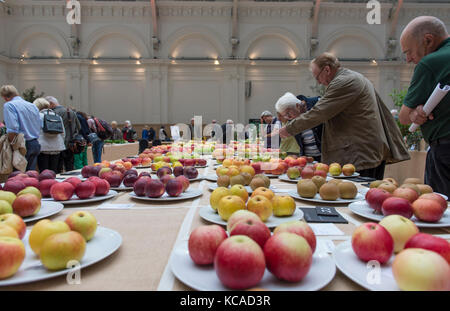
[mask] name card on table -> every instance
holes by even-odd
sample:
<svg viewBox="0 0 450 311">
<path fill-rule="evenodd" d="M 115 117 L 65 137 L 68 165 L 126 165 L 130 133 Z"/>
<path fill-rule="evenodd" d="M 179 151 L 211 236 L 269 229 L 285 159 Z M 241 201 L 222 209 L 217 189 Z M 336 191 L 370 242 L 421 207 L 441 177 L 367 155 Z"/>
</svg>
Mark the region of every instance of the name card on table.
<svg viewBox="0 0 450 311">
<path fill-rule="evenodd" d="M 130 209 L 135 205 L 134 203 L 124 204 L 123 204 L 104 203 L 97 207 L 97 209 L 115 210 L 119 210 Z"/>
<path fill-rule="evenodd" d="M 343 233 L 336 225 L 327 223 L 323 223 L 319 224 L 315 223 L 309 223 L 309 225 L 312 229 L 314 231 L 315 235 L 330 236 L 335 236 L 344 235 L 344 231 Z"/>
</svg>

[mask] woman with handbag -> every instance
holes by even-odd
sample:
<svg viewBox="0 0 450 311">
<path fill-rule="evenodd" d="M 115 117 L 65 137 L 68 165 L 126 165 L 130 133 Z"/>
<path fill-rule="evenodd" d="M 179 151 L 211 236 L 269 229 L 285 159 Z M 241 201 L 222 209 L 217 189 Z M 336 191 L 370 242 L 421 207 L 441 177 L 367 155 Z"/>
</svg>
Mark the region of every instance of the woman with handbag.
<svg viewBox="0 0 450 311">
<path fill-rule="evenodd" d="M 37 162 L 39 171 L 41 172 L 46 169 L 50 169 L 56 173 L 58 172 L 58 163 L 61 152 L 66 149 L 64 141 L 65 137 L 65 132 L 62 118 L 55 113 L 50 107 L 50 103 L 44 98 L 38 98 L 33 103 L 35 104 L 39 111 L 41 123 L 40 135 L 38 139 L 41 146 L 40 154 L 38 156 Z M 47 124 L 52 117 L 54 121 L 52 125 Z M 61 124 L 57 124 L 59 119 Z"/>
<path fill-rule="evenodd" d="M 96 123 L 93 116 L 90 116 L 87 121 L 90 131 L 91 132 L 88 136 L 88 140 L 92 145 L 92 149 L 93 159 L 94 163 L 100 163 L 101 161 L 102 152 L 104 143 L 103 140 L 98 137 L 97 132 L 97 128 Z"/>
</svg>

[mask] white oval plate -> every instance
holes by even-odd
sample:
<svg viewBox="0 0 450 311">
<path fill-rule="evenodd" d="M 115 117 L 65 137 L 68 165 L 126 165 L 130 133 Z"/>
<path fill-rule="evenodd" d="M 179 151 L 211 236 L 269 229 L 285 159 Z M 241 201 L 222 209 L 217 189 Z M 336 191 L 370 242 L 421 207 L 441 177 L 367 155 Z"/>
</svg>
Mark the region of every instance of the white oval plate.
<svg viewBox="0 0 450 311">
<path fill-rule="evenodd" d="M 26 255 L 24 261 L 16 274 L 9 278 L 8 279 L 0 280 L 0 286 L 4 286 L 21 284 L 34 282 L 64 275 L 75 270 L 73 269 L 66 269 L 58 271 L 49 271 L 42 265 L 39 259 L 30 248 L 28 240 L 31 230 L 29 227 L 23 240 L 26 250 Z M 80 268 L 85 268 L 104 259 L 116 251 L 122 245 L 122 238 L 119 233 L 111 229 L 98 226 L 94 237 L 90 241 L 86 243 L 86 252 L 80 263 Z"/>
<path fill-rule="evenodd" d="M 392 263 L 394 259 L 394 255 L 386 264 L 375 267 L 365 262 L 361 261 L 354 252 L 351 245 L 351 241 L 345 241 L 336 246 L 333 253 L 333 258 L 339 270 L 353 281 L 365 288 L 369 290 L 378 291 L 398 291 L 399 289 L 393 276 L 392 271 Z M 379 276 L 379 279 L 378 279 L 374 276 Z"/>
<path fill-rule="evenodd" d="M 327 175 L 330 177 L 340 179 L 351 178 L 360 176 L 360 173 L 356 172 L 352 175 L 348 176 L 346 176 L 341 173 L 341 175 L 335 176 L 334 176 L 329 173 Z"/>
<path fill-rule="evenodd" d="M 285 174 L 283 174 L 278 177 L 280 180 L 293 183 L 296 183 L 303 178 L 300 177 L 296 179 L 291 179 Z M 332 178 L 327 176 L 326 179 L 326 181 L 332 180 Z"/>
<path fill-rule="evenodd" d="M 283 223 L 290 221 L 299 220 L 303 219 L 304 214 L 302 210 L 296 208 L 293 215 L 284 217 L 270 216 L 265 223 L 268 228 L 274 228 Z M 199 211 L 199 215 L 204 219 L 213 223 L 214 223 L 226 226 L 228 221 L 224 221 L 216 211 L 212 207 L 208 205 L 203 207 Z"/>
<path fill-rule="evenodd" d="M 335 204 L 346 204 L 362 200 L 364 199 L 364 197 L 359 191 L 354 199 L 345 199 L 337 198 L 339 199 L 333 201 L 329 200 L 323 200 L 317 192 L 316 196 L 313 198 L 304 198 L 300 196 L 297 192 L 297 191 L 294 190 L 287 193 L 287 194 L 293 197 L 293 198 L 305 201 L 320 203 Z"/>
<path fill-rule="evenodd" d="M 36 215 L 27 217 L 23 217 L 24 222 L 26 223 L 31 222 L 45 218 L 56 214 L 60 212 L 64 207 L 64 205 L 58 202 L 45 201 L 41 201 L 41 207 L 39 211 Z"/>
<path fill-rule="evenodd" d="M 210 191 L 213 191 L 218 188 L 218 185 L 216 184 L 209 184 L 208 188 L 209 188 Z M 248 195 L 249 194 L 253 193 L 253 191 L 251 187 L 249 186 L 244 186 L 247 191 Z M 269 189 L 275 192 L 276 190 L 277 189 L 273 186 L 270 186 Z M 231 186 L 227 187 L 230 188 L 230 187 Z"/>
<path fill-rule="evenodd" d="M 110 190 L 121 191 L 127 191 L 132 190 L 135 188 L 133 187 L 126 187 L 122 182 L 121 185 L 118 187 L 110 187 Z"/>
<path fill-rule="evenodd" d="M 365 218 L 376 221 L 381 221 L 385 216 L 381 214 L 375 214 L 374 211 L 368 204 L 365 200 L 362 200 L 349 204 L 348 208 L 354 213 Z M 413 215 L 411 219 L 418 227 L 427 228 L 431 228 L 450 227 L 450 211 L 447 209 L 444 214 L 440 221 L 436 223 L 432 223 L 424 222 L 419 220 Z"/>
<path fill-rule="evenodd" d="M 96 202 L 105 200 L 113 197 L 117 195 L 117 191 L 109 189 L 109 193 L 103 196 L 94 196 L 93 198 L 87 199 L 80 199 L 74 194 L 70 200 L 64 201 L 56 201 L 52 198 L 44 198 L 41 200 L 46 201 L 50 201 L 62 203 L 62 204 L 67 205 L 80 204 Z"/>
<path fill-rule="evenodd" d="M 215 271 L 213 265 L 205 266 L 196 265 L 189 256 L 187 241 L 179 243 L 175 247 L 170 262 L 171 270 L 178 279 L 185 284 L 196 290 L 211 291 L 225 291 L 230 290 L 221 283 Z M 322 253 L 320 254 L 316 252 L 313 256 L 312 264 L 308 273 L 302 281 L 296 283 L 292 283 L 279 280 L 266 269 L 263 277 L 260 283 L 255 286 L 257 288 L 282 291 L 315 291 L 324 287 L 334 278 L 336 271 L 336 267 L 332 259 L 329 255 Z"/>
<path fill-rule="evenodd" d="M 185 192 L 181 193 L 178 197 L 171 197 L 165 192 L 161 197 L 157 198 L 152 198 L 145 196 L 140 197 L 135 194 L 134 191 L 130 193 L 128 193 L 129 196 L 135 199 L 143 200 L 148 201 L 176 201 L 190 199 L 198 197 L 202 195 L 204 191 L 197 189 L 189 189 Z"/>
<path fill-rule="evenodd" d="M 218 179 L 217 175 L 207 175 L 203 177 L 205 178 L 203 179 L 209 180 L 207 181 L 217 182 L 217 177 Z"/>
</svg>

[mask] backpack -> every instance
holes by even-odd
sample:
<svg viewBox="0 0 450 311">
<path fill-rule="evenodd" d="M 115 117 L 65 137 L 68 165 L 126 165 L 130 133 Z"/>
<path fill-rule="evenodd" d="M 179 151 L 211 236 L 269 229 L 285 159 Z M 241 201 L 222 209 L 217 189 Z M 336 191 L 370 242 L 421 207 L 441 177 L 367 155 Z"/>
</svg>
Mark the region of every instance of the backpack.
<svg viewBox="0 0 450 311">
<path fill-rule="evenodd" d="M 50 110 L 48 108 L 47 113 L 44 113 L 43 124 L 43 131 L 44 133 L 53 134 L 59 134 L 64 133 L 64 125 L 63 121 L 61 117 L 52 111 L 53 113 L 54 114 L 49 114 Z"/>
<path fill-rule="evenodd" d="M 94 118 L 95 124 L 96 122 L 97 133 L 98 137 L 103 140 L 107 139 L 112 136 L 113 132 L 112 128 L 106 121 L 96 118 Z"/>
</svg>

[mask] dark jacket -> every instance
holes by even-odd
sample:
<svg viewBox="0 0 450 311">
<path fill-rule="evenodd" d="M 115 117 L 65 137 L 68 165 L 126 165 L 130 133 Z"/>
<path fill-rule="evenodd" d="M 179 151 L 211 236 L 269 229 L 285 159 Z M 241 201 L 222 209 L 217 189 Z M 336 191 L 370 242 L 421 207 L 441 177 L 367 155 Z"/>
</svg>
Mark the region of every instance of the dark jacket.
<svg viewBox="0 0 450 311">
<path fill-rule="evenodd" d="M 88 136 L 90 132 L 89 127 L 87 121 L 80 112 L 76 112 L 77 117 L 80 124 L 80 133 L 88 142 Z"/>
<path fill-rule="evenodd" d="M 68 147 L 69 143 L 75 136 L 79 134 L 81 128 L 79 120 L 76 113 L 72 110 L 68 108 L 66 108 L 62 106 L 56 106 L 53 110 L 54 112 L 62 117 L 65 129 L 65 144 L 67 149 Z"/>
<path fill-rule="evenodd" d="M 313 97 L 307 97 L 303 95 L 298 95 L 297 97 L 298 99 L 306 102 L 307 110 L 308 111 L 313 108 L 315 104 L 319 101 L 320 97 L 321 96 Z M 317 147 L 321 153 L 321 143 L 323 127 L 323 124 L 321 124 L 317 126 L 313 128 L 312 128 Z M 295 138 L 300 147 L 301 152 L 300 153 L 301 156 L 304 156 L 304 149 L 303 142 L 301 138 L 301 133 L 295 135 Z"/>
</svg>

